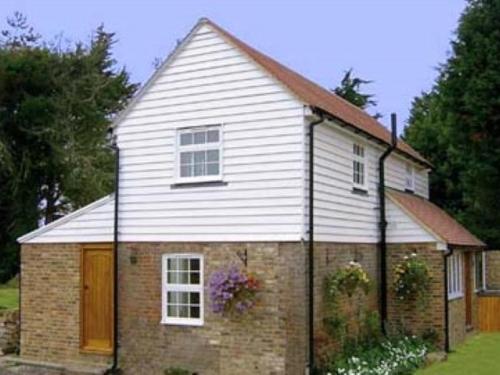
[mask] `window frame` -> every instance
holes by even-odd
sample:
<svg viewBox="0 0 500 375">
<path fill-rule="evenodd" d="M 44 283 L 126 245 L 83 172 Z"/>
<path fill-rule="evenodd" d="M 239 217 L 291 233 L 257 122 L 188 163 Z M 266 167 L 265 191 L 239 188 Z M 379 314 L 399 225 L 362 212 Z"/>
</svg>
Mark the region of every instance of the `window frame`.
<svg viewBox="0 0 500 375">
<path fill-rule="evenodd" d="M 176 130 L 175 143 L 175 170 L 174 174 L 176 183 L 190 183 L 222 181 L 223 179 L 223 151 L 224 153 L 223 144 L 223 124 L 215 124 L 211 125 L 207 125 L 188 127 L 179 128 Z M 215 175 L 191 176 L 185 177 L 181 176 L 181 152 L 190 152 L 212 150 L 216 149 L 219 151 L 219 174 Z M 205 143 L 197 145 L 193 144 L 189 145 L 181 145 L 181 138 L 182 134 L 199 132 L 201 130 L 213 130 L 216 129 L 219 131 L 219 142 Z"/>
<path fill-rule="evenodd" d="M 480 292 L 485 290 L 486 288 L 486 274 L 485 253 L 486 252 L 483 251 L 479 252 L 475 252 L 473 253 L 474 275 L 474 291 L 476 292 Z M 478 289 L 477 268 L 477 258 L 476 258 L 479 253 L 481 257 L 481 284 L 479 288 Z"/>
<path fill-rule="evenodd" d="M 415 191 L 415 169 L 414 165 L 409 162 L 405 162 L 405 190 L 413 192 Z M 410 185 L 407 184 L 409 179 Z"/>
<path fill-rule="evenodd" d="M 352 144 L 352 148 L 351 152 L 352 154 L 351 175 L 352 185 L 354 189 L 362 190 L 366 192 L 368 191 L 368 165 L 367 148 L 365 144 L 355 140 Z M 355 162 L 362 164 L 363 166 L 363 175 L 362 173 L 363 183 L 361 184 L 354 181 L 355 171 Z M 363 149 L 363 156 L 358 156 L 360 155 L 355 154 L 354 149 L 356 147 Z"/>
<path fill-rule="evenodd" d="M 458 299 L 464 297 L 464 282 L 463 271 L 464 267 L 463 262 L 463 254 L 460 252 L 455 252 L 447 258 L 448 266 L 448 300 Z"/>
<path fill-rule="evenodd" d="M 204 322 L 204 258 L 202 254 L 192 253 L 167 253 L 162 255 L 162 278 L 162 313 L 161 324 L 168 325 L 199 326 L 203 326 Z M 200 318 L 169 317 L 167 308 L 168 296 L 168 292 L 198 292 L 200 296 L 199 308 L 200 306 Z M 200 280 L 199 284 L 169 284 L 167 276 L 168 268 L 168 259 L 198 259 L 200 266 Z"/>
</svg>

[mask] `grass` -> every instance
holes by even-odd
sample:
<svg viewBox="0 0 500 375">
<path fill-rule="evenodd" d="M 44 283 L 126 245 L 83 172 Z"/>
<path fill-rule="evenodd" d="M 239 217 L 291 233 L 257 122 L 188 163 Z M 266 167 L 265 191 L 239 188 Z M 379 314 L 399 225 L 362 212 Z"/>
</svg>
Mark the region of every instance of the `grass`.
<svg viewBox="0 0 500 375">
<path fill-rule="evenodd" d="M 449 355 L 448 361 L 435 364 L 425 369 L 417 371 L 416 375 L 485 375 L 500 374 L 500 362 L 498 358 L 500 351 L 500 333 L 493 333 L 489 334 L 483 333 L 471 337 L 454 352 Z"/>
<path fill-rule="evenodd" d="M 18 290 L 18 282 L 16 279 L 12 279 L 12 280 L 5 284 L 0 284 L 0 310 L 13 309 L 18 308 L 19 301 L 18 300 L 19 293 Z"/>
</svg>

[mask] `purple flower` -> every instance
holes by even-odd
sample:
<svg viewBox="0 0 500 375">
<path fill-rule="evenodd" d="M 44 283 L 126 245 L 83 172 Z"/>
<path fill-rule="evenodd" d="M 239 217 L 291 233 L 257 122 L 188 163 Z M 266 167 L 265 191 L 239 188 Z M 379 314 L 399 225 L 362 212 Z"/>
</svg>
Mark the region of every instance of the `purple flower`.
<svg viewBox="0 0 500 375">
<path fill-rule="evenodd" d="M 212 304 L 212 311 L 215 313 L 227 313 L 236 312 L 240 314 L 245 312 L 255 305 L 255 296 L 258 289 L 258 282 L 253 278 L 249 278 L 247 274 L 233 265 L 226 270 L 218 270 L 212 274 L 209 283 L 209 293 Z"/>
</svg>

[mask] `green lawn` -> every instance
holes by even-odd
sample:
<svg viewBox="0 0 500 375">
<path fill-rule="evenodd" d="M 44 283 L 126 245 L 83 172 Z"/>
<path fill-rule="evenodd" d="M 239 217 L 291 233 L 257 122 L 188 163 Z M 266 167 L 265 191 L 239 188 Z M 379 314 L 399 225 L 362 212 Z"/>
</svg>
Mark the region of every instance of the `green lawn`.
<svg viewBox="0 0 500 375">
<path fill-rule="evenodd" d="M 10 309 L 17 308 L 19 303 L 18 298 L 19 293 L 18 288 L 18 282 L 16 278 L 15 278 L 5 284 L 0 284 L 0 310 Z"/>
<path fill-rule="evenodd" d="M 454 352 L 450 354 L 448 360 L 445 362 L 435 364 L 425 369 L 418 371 L 416 375 L 487 375 L 500 374 L 500 362 L 499 358 L 500 352 L 500 332 L 493 334 L 479 334 L 470 338 Z"/>
</svg>

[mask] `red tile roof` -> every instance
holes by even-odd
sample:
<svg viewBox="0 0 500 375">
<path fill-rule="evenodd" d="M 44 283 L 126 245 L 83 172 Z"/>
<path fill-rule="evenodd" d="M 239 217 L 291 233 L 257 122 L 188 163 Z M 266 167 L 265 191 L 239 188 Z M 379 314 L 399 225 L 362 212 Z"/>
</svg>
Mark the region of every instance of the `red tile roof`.
<svg viewBox="0 0 500 375">
<path fill-rule="evenodd" d="M 425 227 L 451 245 L 463 246 L 486 247 L 484 243 L 472 234 L 464 227 L 443 210 L 428 200 L 413 194 L 398 191 L 388 188 L 387 193 L 389 197 Z"/>
<path fill-rule="evenodd" d="M 352 126 L 362 131 L 387 144 L 391 143 L 391 135 L 389 131 L 369 114 L 328 90 L 325 89 L 260 52 L 251 47 L 208 19 L 203 19 L 202 22 L 205 22 L 217 31 L 232 44 L 236 47 L 241 50 L 283 84 L 302 101 L 311 106 L 316 107 L 326 112 Z M 398 150 L 429 166 L 431 165 L 428 161 L 410 146 L 401 140 L 398 140 Z"/>
</svg>

